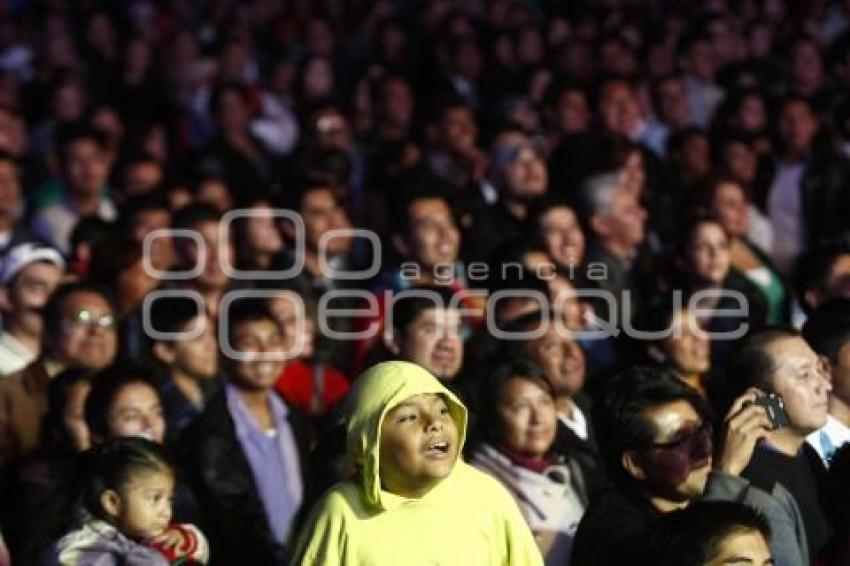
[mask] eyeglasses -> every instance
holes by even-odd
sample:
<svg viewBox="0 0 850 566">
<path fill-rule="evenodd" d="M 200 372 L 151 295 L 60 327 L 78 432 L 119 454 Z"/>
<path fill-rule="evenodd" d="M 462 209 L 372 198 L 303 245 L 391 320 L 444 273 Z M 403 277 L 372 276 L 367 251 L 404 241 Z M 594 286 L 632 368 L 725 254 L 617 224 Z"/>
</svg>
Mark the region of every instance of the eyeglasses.
<svg viewBox="0 0 850 566">
<path fill-rule="evenodd" d="M 710 454 L 712 445 L 711 434 L 711 427 L 710 423 L 704 422 L 697 428 L 684 434 L 675 440 L 669 442 L 659 443 L 653 443 L 649 445 L 649 449 L 667 450 L 680 452 L 692 455 Z"/>
<path fill-rule="evenodd" d="M 85 309 L 81 309 L 71 316 L 65 319 L 64 323 L 68 329 L 79 329 L 83 328 L 88 329 L 95 327 L 104 330 L 111 330 L 115 328 L 116 324 L 116 318 L 111 314 L 107 314 L 97 317 L 92 311 Z"/>
</svg>

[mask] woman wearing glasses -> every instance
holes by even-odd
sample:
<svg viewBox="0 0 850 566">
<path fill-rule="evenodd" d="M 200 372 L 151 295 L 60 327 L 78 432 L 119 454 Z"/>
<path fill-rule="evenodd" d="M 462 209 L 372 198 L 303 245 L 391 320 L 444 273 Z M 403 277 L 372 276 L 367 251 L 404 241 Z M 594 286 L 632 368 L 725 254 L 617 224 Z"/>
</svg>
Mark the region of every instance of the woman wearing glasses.
<svg viewBox="0 0 850 566">
<path fill-rule="evenodd" d="M 686 507 L 694 501 L 706 499 L 743 502 L 766 516 L 774 536 L 770 549 L 778 564 L 807 565 L 807 546 L 799 510 L 790 494 L 769 494 L 753 487 L 739 475 L 748 463 L 757 442 L 766 436 L 772 426 L 763 408 L 755 404 L 755 392 L 750 390 L 735 401 L 723 424 L 719 450 L 715 450 L 709 409 L 699 393 L 674 376 L 661 369 L 637 366 L 621 372 L 605 383 L 598 402 L 594 407 L 594 422 L 601 454 L 616 485 L 615 489 L 592 500 L 576 532 L 571 566 L 634 564 L 656 522 L 665 514 Z"/>
</svg>

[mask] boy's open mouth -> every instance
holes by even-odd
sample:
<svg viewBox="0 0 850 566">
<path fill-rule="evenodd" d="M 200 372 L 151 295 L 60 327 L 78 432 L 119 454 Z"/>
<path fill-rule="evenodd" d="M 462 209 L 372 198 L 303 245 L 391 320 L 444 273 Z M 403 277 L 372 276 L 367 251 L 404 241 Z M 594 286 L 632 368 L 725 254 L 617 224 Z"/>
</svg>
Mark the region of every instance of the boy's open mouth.
<svg viewBox="0 0 850 566">
<path fill-rule="evenodd" d="M 436 440 L 428 443 L 426 446 L 425 453 L 428 457 L 440 458 L 449 454 L 450 443 L 445 440 Z"/>
</svg>

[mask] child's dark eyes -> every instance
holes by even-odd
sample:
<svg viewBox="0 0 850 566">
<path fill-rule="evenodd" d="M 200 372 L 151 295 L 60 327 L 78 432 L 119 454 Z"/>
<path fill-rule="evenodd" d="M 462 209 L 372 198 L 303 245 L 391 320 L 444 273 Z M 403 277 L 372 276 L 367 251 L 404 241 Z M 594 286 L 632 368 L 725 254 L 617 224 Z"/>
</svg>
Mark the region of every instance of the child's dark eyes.
<svg viewBox="0 0 850 566">
<path fill-rule="evenodd" d="M 399 423 L 412 422 L 416 421 L 416 415 L 402 415 L 398 420 Z"/>
</svg>

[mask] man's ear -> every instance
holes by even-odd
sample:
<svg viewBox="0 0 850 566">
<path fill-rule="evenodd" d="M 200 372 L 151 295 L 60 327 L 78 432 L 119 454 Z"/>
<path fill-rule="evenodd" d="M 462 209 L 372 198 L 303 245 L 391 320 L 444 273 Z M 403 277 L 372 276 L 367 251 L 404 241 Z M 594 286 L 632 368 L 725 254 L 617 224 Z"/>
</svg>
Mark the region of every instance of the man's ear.
<svg viewBox="0 0 850 566">
<path fill-rule="evenodd" d="M 406 258 L 410 257 L 410 248 L 402 235 L 398 234 L 393 234 L 391 237 L 391 241 L 393 246 L 395 250 L 401 257 Z"/>
<path fill-rule="evenodd" d="M 644 481 L 647 477 L 639 456 L 636 451 L 630 450 L 623 453 L 621 459 L 621 463 L 623 467 L 630 476 L 636 480 L 640 481 Z"/>
<path fill-rule="evenodd" d="M 121 508 L 121 499 L 117 492 L 111 489 L 106 489 L 101 495 L 100 502 L 103 509 L 110 517 L 116 517 L 120 514 Z"/>
<path fill-rule="evenodd" d="M 158 341 L 153 344 L 152 353 L 153 357 L 164 364 L 169 365 L 175 361 L 176 356 L 171 346 L 164 342 Z"/>
<path fill-rule="evenodd" d="M 392 354 L 396 356 L 400 355 L 401 347 L 399 342 L 397 338 L 397 333 L 393 328 L 388 331 L 382 332 L 382 341 L 384 345 Z"/>
</svg>

